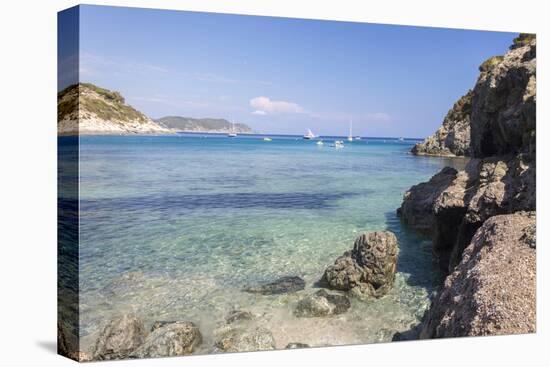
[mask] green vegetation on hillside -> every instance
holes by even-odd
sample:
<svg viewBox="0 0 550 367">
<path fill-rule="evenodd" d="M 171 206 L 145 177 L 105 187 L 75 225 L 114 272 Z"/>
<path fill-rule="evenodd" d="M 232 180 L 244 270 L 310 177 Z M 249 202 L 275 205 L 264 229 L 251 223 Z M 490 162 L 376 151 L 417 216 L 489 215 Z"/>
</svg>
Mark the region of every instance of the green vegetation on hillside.
<svg viewBox="0 0 550 367">
<path fill-rule="evenodd" d="M 166 116 L 154 121 L 168 128 L 183 131 L 229 131 L 232 127 L 231 123 L 225 119 L 203 118 L 199 119 L 179 116 Z M 235 123 L 234 127 L 236 132 L 252 132 L 250 127 L 241 123 Z"/>
<path fill-rule="evenodd" d="M 71 85 L 58 93 L 58 106 L 57 110 L 58 116 L 58 121 L 64 120 L 64 117 L 73 114 L 76 118 L 78 111 L 79 104 L 78 93 L 78 85 Z"/>
<path fill-rule="evenodd" d="M 531 41 L 536 39 L 536 35 L 534 34 L 524 33 L 520 33 L 518 37 L 516 37 L 513 41 L 513 45 L 510 46 L 510 49 L 513 49 L 524 46 L 530 43 Z"/>
<path fill-rule="evenodd" d="M 119 121 L 124 122 L 129 121 L 146 122 L 148 117 L 136 110 L 131 106 L 126 104 L 125 100 L 119 92 L 113 91 L 98 87 L 90 83 L 81 83 L 77 85 L 72 85 L 58 93 L 58 121 L 62 120 L 69 115 L 69 119 L 76 119 L 80 110 L 84 116 L 90 116 L 95 114 L 98 118 L 109 121 Z"/>
<path fill-rule="evenodd" d="M 479 67 L 479 71 L 482 72 L 488 71 L 498 64 L 503 60 L 503 56 L 492 56 L 481 64 Z"/>
<path fill-rule="evenodd" d="M 95 92 L 106 99 L 112 102 L 116 103 L 125 104 L 125 100 L 119 92 L 107 90 L 107 89 L 102 88 L 90 83 L 80 83 L 80 87 L 82 88 L 86 88 Z"/>
</svg>

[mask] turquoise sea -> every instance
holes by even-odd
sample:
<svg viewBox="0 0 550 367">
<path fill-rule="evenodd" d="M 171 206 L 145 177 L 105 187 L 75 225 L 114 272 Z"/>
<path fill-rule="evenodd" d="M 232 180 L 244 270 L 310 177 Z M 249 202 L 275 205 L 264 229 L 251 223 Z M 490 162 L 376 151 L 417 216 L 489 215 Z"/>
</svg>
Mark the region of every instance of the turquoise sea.
<svg viewBox="0 0 550 367">
<path fill-rule="evenodd" d="M 407 329 L 418 322 L 428 304 L 428 296 L 441 279 L 431 260 L 429 242 L 406 230 L 395 215 L 405 191 L 412 185 L 428 179 L 445 165 L 462 165 L 463 161 L 440 158 L 416 157 L 407 153 L 415 141 L 407 140 L 365 138 L 346 143 L 342 150 L 329 147 L 334 138 L 323 138 L 325 146 L 293 136 L 272 136 L 272 141 L 264 141 L 261 136 L 239 136 L 231 139 L 223 135 L 181 134 L 172 136 L 85 136 L 80 138 L 80 325 L 84 351 L 90 345 L 103 322 L 111 316 L 132 310 L 150 323 L 159 320 L 189 320 L 198 324 L 205 340 L 199 352 L 206 353 L 212 350 L 214 330 L 232 309 L 248 310 L 259 316 L 255 322 L 271 329 L 280 348 L 291 342 L 301 342 L 316 346 L 389 341 L 393 332 Z M 291 313 L 297 301 L 312 290 L 326 267 L 345 251 L 351 249 L 355 238 L 364 231 L 392 230 L 399 238 L 400 254 L 395 286 L 389 295 L 377 300 L 352 300 L 352 308 L 347 313 L 330 318 L 298 319 Z M 244 293 L 242 287 L 276 279 L 286 275 L 299 275 L 307 281 L 306 290 L 294 294 L 267 296 Z"/>
</svg>

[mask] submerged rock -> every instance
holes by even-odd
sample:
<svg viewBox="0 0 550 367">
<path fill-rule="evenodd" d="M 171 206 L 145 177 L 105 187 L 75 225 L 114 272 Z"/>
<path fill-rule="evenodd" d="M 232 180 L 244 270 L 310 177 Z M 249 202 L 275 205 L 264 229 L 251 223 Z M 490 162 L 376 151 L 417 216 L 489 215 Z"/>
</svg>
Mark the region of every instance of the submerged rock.
<svg viewBox="0 0 550 367">
<path fill-rule="evenodd" d="M 106 360 L 127 358 L 131 353 L 145 341 L 145 329 L 142 321 L 134 315 L 130 314 L 124 315 L 110 320 L 101 332 L 94 346 L 92 355 L 94 360 Z"/>
<path fill-rule="evenodd" d="M 58 322 L 57 327 L 57 353 L 68 358 L 75 360 L 79 362 L 83 362 L 90 361 L 92 358 L 90 354 L 79 350 L 78 336 L 74 334 L 78 330 L 75 330 Z"/>
<path fill-rule="evenodd" d="M 242 327 L 230 327 L 217 331 L 218 337 L 215 343 L 216 349 L 223 352 L 245 352 L 265 350 L 271 350 L 275 349 L 275 340 L 272 334 L 269 330 L 262 327 L 254 327 L 250 328 Z"/>
<path fill-rule="evenodd" d="M 465 250 L 461 261 L 452 274 L 447 277 L 443 288 L 434 300 L 420 327 L 420 338 L 432 338 L 483 335 L 491 335 L 535 332 L 536 322 L 536 250 L 532 246 L 531 237 L 525 233 L 532 233 L 536 222 L 534 212 L 521 212 L 515 214 L 494 216 L 487 220 L 476 233 L 471 243 Z"/>
<path fill-rule="evenodd" d="M 141 358 L 148 358 L 163 357 L 187 355 L 192 353 L 202 342 L 202 336 L 197 326 L 193 322 L 180 321 L 176 322 L 169 322 L 157 327 L 145 340 L 143 344 L 132 353 L 130 357 Z"/>
<path fill-rule="evenodd" d="M 298 317 L 319 317 L 342 314 L 352 306 L 347 296 L 336 294 L 331 294 L 324 290 L 320 290 L 306 297 L 299 301 L 293 314 Z"/>
<path fill-rule="evenodd" d="M 356 239 L 353 249 L 337 259 L 334 264 L 330 266 L 326 269 L 322 279 L 322 283 L 333 289 L 345 291 L 351 291 L 358 295 L 380 297 L 386 294 L 393 286 L 396 271 L 398 250 L 397 239 L 394 234 L 388 231 L 366 233 Z"/>
<path fill-rule="evenodd" d="M 178 322 L 176 321 L 157 321 L 153 323 L 151 327 L 150 332 L 152 332 L 161 327 Z"/>
<path fill-rule="evenodd" d="M 226 316 L 225 320 L 227 324 L 233 324 L 231 323 L 247 320 L 251 320 L 255 317 L 254 316 L 251 312 L 247 311 L 239 310 L 233 310 Z"/>
<path fill-rule="evenodd" d="M 286 276 L 278 279 L 272 282 L 265 284 L 257 286 L 248 287 L 244 289 L 245 292 L 254 293 L 265 295 L 270 295 L 296 292 L 305 289 L 305 281 L 301 278 L 297 276 Z"/>
<path fill-rule="evenodd" d="M 57 325 L 57 353 L 59 354 L 70 358 L 70 357 L 74 352 L 76 350 L 70 342 L 66 334 L 67 334 L 64 327 L 58 322 Z"/>
</svg>

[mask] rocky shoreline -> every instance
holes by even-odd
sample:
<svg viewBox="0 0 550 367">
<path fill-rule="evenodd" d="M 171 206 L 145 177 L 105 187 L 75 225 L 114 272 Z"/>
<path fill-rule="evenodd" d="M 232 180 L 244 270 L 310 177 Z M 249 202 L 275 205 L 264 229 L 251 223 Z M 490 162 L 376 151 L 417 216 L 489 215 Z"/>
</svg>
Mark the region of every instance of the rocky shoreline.
<svg viewBox="0 0 550 367">
<path fill-rule="evenodd" d="M 235 309 L 227 314 L 223 320 L 218 321 L 217 325 L 208 337 L 204 338 L 200 326 L 189 320 L 152 320 L 145 320 L 132 313 L 124 313 L 107 320 L 101 328 L 90 349 L 85 351 L 71 350 L 67 347 L 60 348 L 60 353 L 80 361 L 90 361 L 135 358 L 150 358 L 187 355 L 207 350 L 212 353 L 257 351 L 276 349 L 276 342 L 274 334 L 264 323 L 261 316 L 247 310 Z M 299 319 L 336 317 L 349 311 L 352 306 L 351 298 L 363 299 L 373 297 L 381 297 L 392 289 L 395 277 L 398 247 L 397 240 L 393 233 L 386 231 L 362 234 L 357 239 L 352 250 L 347 252 L 326 269 L 320 280 L 310 286 L 317 289 L 312 292 L 305 289 L 307 283 L 298 276 L 285 276 L 266 283 L 245 287 L 240 291 L 255 294 L 259 297 L 282 297 L 294 293 L 299 294 L 298 298 L 291 306 L 293 316 Z M 311 346 L 300 340 L 287 342 L 286 349 L 306 348 Z M 58 326 L 58 334 L 60 345 L 64 345 L 65 335 L 62 328 Z M 213 340 L 213 345 L 204 345 L 205 340 Z"/>
<path fill-rule="evenodd" d="M 479 77 L 474 88 L 458 101 L 449 113 L 438 132 L 413 148 L 412 154 L 465 155 L 472 157 L 463 172 L 447 167 L 432 177 L 429 181 L 413 186 L 405 193 L 403 203 L 397 211 L 403 222 L 411 228 L 431 238 L 433 252 L 441 269 L 449 274 L 442 288 L 435 297 L 421 324 L 409 332 L 395 334 L 394 340 L 535 332 L 536 319 L 535 276 L 536 270 L 535 221 L 536 199 L 536 41 L 534 36 L 521 34 L 505 55 L 491 58 L 482 64 Z M 469 139 L 455 139 L 469 135 Z"/>
<path fill-rule="evenodd" d="M 408 331 L 385 330 L 395 341 L 428 338 L 527 333 L 536 331 L 536 141 L 535 136 L 536 84 L 536 40 L 532 37 L 520 36 L 505 56 L 488 59 L 480 68 L 480 76 L 474 88 L 456 103 L 437 133 L 412 149 L 416 155 L 467 156 L 472 157 L 464 170 L 446 167 L 426 182 L 415 185 L 406 192 L 397 214 L 407 226 L 431 238 L 433 253 L 441 269 L 448 274 L 442 287 L 435 295 L 421 322 Z M 257 321 L 259 317 L 249 310 L 234 309 L 218 322 L 214 330 L 203 335 L 201 325 L 189 320 L 145 320 L 132 313 L 121 314 L 105 322 L 89 351 L 81 351 L 71 343 L 62 325 L 58 325 L 58 344 L 60 353 L 79 361 L 178 356 L 196 353 L 201 347 L 213 353 L 269 350 L 276 349 L 277 341 L 272 331 Z M 349 311 L 353 306 L 352 299 L 371 300 L 387 295 L 394 285 L 399 250 L 396 236 L 387 230 L 362 234 L 356 239 L 352 249 L 347 251 L 324 270 L 313 291 L 306 289 L 306 280 L 292 274 L 261 284 L 249 285 L 241 290 L 259 297 L 278 297 L 295 292 L 300 299 L 290 304 L 295 319 L 335 318 Z M 285 345 L 287 349 L 311 347 L 303 340 L 295 340 Z M 147 329 L 146 322 L 153 322 Z"/>
</svg>

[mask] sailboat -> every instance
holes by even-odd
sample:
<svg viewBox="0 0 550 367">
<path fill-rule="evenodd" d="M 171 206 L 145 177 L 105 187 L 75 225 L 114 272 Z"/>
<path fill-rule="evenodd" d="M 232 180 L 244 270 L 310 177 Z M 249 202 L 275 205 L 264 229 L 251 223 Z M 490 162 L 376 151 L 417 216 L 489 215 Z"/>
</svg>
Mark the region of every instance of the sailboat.
<svg viewBox="0 0 550 367">
<path fill-rule="evenodd" d="M 310 129 L 308 129 L 306 134 L 303 137 L 303 139 L 310 140 L 315 138 L 315 136 Z"/>
<path fill-rule="evenodd" d="M 347 140 L 350 142 L 354 141 L 353 140 L 352 129 L 352 120 L 350 120 L 349 133 Z"/>
<path fill-rule="evenodd" d="M 232 122 L 232 125 L 230 133 L 229 132 L 228 137 L 232 138 L 237 136 L 237 135 L 236 131 L 235 133 L 234 122 Z"/>
<path fill-rule="evenodd" d="M 335 140 L 334 142 L 335 143 L 330 146 L 333 147 L 337 149 L 340 149 L 344 147 L 344 145 L 343 141 L 339 140 Z"/>
</svg>

